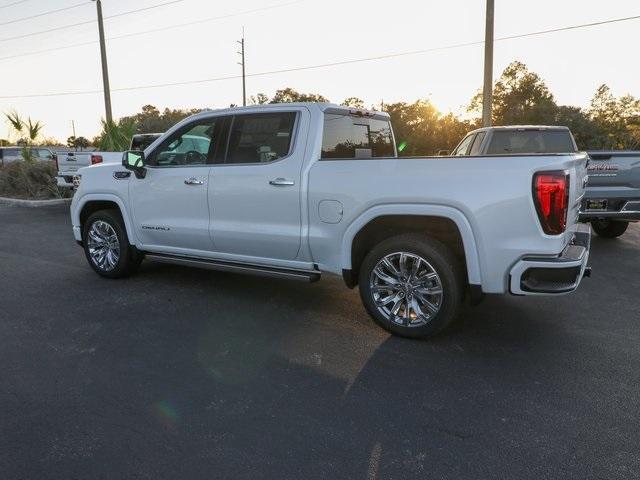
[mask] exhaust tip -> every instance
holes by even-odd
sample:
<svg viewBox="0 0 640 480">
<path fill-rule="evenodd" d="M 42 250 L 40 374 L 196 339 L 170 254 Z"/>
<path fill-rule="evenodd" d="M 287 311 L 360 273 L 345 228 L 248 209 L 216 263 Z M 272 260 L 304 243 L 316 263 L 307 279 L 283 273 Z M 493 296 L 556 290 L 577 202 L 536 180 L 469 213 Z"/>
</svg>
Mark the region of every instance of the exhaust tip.
<svg viewBox="0 0 640 480">
<path fill-rule="evenodd" d="M 584 272 L 583 277 L 585 277 L 590 278 L 592 274 L 592 269 L 590 266 L 586 266 Z"/>
</svg>

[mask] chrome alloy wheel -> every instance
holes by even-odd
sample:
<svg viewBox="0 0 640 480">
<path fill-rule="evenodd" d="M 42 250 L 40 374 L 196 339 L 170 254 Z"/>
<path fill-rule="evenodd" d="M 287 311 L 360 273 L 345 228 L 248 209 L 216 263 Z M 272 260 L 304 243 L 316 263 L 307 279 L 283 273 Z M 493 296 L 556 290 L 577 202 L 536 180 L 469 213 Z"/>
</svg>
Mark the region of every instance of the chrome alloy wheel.
<svg viewBox="0 0 640 480">
<path fill-rule="evenodd" d="M 441 310 L 443 299 L 443 289 L 441 279 L 431 264 L 418 255 L 404 252 L 395 252 L 387 255 L 377 263 L 370 276 L 370 290 L 375 304 L 381 314 L 395 324 L 407 327 L 418 327 L 426 324 Z"/>
<path fill-rule="evenodd" d="M 91 226 L 87 235 L 87 243 L 89 254 L 93 263 L 102 270 L 107 271 L 113 270 L 117 264 L 120 257 L 120 245 L 115 231 L 109 223 L 101 220 L 97 220 Z"/>
</svg>

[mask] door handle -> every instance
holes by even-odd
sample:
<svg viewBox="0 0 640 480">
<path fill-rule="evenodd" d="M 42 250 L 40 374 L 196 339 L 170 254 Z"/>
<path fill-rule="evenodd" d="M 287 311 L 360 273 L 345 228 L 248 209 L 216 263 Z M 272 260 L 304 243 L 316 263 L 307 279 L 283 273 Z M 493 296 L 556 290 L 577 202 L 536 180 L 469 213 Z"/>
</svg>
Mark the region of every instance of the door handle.
<svg viewBox="0 0 640 480">
<path fill-rule="evenodd" d="M 279 186 L 292 186 L 296 183 L 292 180 L 290 180 L 280 177 L 270 181 L 269 182 L 270 185 Z"/>
<path fill-rule="evenodd" d="M 196 185 L 196 186 L 205 184 L 203 183 L 205 182 L 197 179 L 198 178 L 192 177 L 188 179 L 183 180 L 186 185 Z"/>
</svg>

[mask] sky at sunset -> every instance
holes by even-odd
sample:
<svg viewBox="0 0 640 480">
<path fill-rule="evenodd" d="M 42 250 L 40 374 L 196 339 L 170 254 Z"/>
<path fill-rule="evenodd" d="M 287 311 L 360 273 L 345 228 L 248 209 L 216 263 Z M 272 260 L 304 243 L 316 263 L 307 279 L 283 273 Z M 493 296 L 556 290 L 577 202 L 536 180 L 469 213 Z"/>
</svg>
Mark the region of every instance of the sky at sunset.
<svg viewBox="0 0 640 480">
<path fill-rule="evenodd" d="M 240 73 L 237 42 L 245 26 L 248 75 L 473 42 L 484 40 L 484 0 L 395 0 L 391 2 L 374 0 L 236 0 L 232 2 L 200 0 L 103 0 L 104 17 L 106 34 L 107 44 L 114 117 L 132 114 L 148 103 L 161 108 L 224 107 L 241 102 L 241 80 L 233 78 L 187 85 L 117 91 L 122 88 L 234 76 Z M 97 28 L 94 2 L 77 0 L 0 0 L 0 112 L 14 110 L 45 123 L 44 135 L 64 140 L 71 135 L 71 119 L 75 120 L 77 135 L 96 136 L 104 109 Z M 441 111 L 461 112 L 482 82 L 483 45 L 475 45 L 316 69 L 251 76 L 247 80 L 248 96 L 261 92 L 271 95 L 279 88 L 292 87 L 300 91 L 320 93 L 337 103 L 352 95 L 364 99 L 367 105 L 430 98 Z M 640 97 L 640 67 L 636 52 L 640 19 L 495 43 L 495 76 L 516 58 L 542 76 L 560 104 L 587 106 L 598 85 L 607 82 L 616 96 L 628 93 Z M 640 15 L 640 2 L 633 0 L 536 0 L 496 0 L 496 37 L 636 15 Z M 15 98 L 5 97 L 89 91 L 79 95 Z M 21 21 L 14 20 L 72 6 L 65 11 Z M 168 5 L 126 15 L 118 14 L 164 3 Z M 34 54 L 29 53 L 77 44 L 83 45 Z M 8 126 L 1 122 L 0 138 L 8 136 Z M 28 34 L 49 29 L 56 30 L 35 35 Z M 175 25 L 197 21 L 201 23 L 184 26 Z"/>
</svg>

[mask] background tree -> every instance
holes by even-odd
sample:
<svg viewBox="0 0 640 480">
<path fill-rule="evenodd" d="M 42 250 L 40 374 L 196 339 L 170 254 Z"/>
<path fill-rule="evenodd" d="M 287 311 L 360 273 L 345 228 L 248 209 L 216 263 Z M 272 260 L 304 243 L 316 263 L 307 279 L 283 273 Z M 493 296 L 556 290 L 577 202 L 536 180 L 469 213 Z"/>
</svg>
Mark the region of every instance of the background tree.
<svg viewBox="0 0 640 480">
<path fill-rule="evenodd" d="M 69 136 L 66 143 L 67 147 L 71 148 L 75 148 L 76 137 L 74 136 Z"/>
<path fill-rule="evenodd" d="M 33 121 L 29 116 L 26 121 L 15 111 L 15 110 L 5 114 L 5 118 L 18 137 L 17 144 L 19 145 L 23 145 L 22 154 L 24 160 L 29 162 L 33 161 L 33 156 L 30 148 L 40 135 L 43 125 L 40 121 Z"/>
<path fill-rule="evenodd" d="M 452 114 L 443 116 L 427 98 L 410 104 L 403 102 L 389 104 L 385 105 L 385 111 L 390 115 L 398 148 L 401 155 L 411 156 L 418 155 L 433 155 L 443 149 L 450 150 L 456 145 L 469 128 L 468 124 L 464 123 Z"/>
<path fill-rule="evenodd" d="M 493 99 L 492 120 L 494 125 L 534 124 L 541 125 L 549 125 L 553 123 L 557 107 L 553 96 L 544 82 L 538 74 L 529 71 L 525 64 L 515 60 L 504 70 L 501 76 L 494 86 Z M 482 91 L 480 90 L 474 96 L 468 109 L 470 112 L 481 114 L 482 108 Z"/>
<path fill-rule="evenodd" d="M 585 110 L 578 107 L 570 106 L 558 106 L 556 112 L 555 119 L 551 124 L 565 126 L 569 127 L 574 136 L 579 149 L 596 149 L 598 144 L 600 143 L 599 139 L 600 135 L 597 127 Z"/>
<path fill-rule="evenodd" d="M 75 148 L 79 148 L 82 152 L 85 148 L 89 147 L 90 143 L 89 140 L 84 137 L 80 136 L 75 139 L 74 146 Z"/>
<path fill-rule="evenodd" d="M 615 98 L 607 85 L 601 85 L 597 90 L 592 100 L 588 113 L 595 126 L 597 134 L 595 141 L 595 148 L 606 149 L 636 149 L 640 147 L 640 100 L 630 95 Z"/>
<path fill-rule="evenodd" d="M 128 149 L 130 145 L 132 137 L 136 132 L 136 125 L 134 120 L 129 117 L 124 117 L 117 122 L 113 121 L 101 120 L 102 128 L 102 132 L 94 139 L 93 143 L 99 151 L 123 151 Z"/>
<path fill-rule="evenodd" d="M 202 111 L 202 109 L 195 108 L 191 109 L 172 109 L 166 108 L 161 112 L 154 105 L 144 105 L 140 112 L 132 116 L 121 117 L 120 122 L 121 125 L 128 124 L 133 121 L 135 133 L 162 133 L 180 121 L 189 116 Z"/>
<path fill-rule="evenodd" d="M 302 93 L 298 92 L 292 88 L 286 88 L 281 90 L 277 90 L 275 94 L 269 103 L 282 103 L 305 102 L 312 102 L 325 103 L 330 101 L 327 98 L 319 94 L 309 93 Z"/>
<path fill-rule="evenodd" d="M 269 98 L 266 94 L 262 93 L 259 93 L 254 96 L 250 96 L 249 100 L 249 104 L 254 105 L 261 105 L 269 103 Z"/>
<path fill-rule="evenodd" d="M 365 108 L 365 102 L 359 98 L 357 97 L 348 97 L 340 104 L 343 106 L 360 109 Z"/>
</svg>

